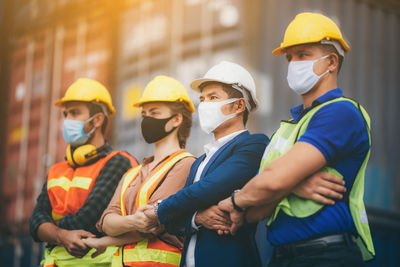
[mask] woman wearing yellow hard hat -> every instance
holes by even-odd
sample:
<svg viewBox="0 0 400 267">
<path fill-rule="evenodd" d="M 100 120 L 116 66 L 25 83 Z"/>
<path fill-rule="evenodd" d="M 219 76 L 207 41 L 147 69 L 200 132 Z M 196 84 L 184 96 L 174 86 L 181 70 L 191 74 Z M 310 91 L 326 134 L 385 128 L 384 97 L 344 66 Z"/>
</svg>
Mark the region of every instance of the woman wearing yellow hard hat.
<svg viewBox="0 0 400 267">
<path fill-rule="evenodd" d="M 183 244 L 181 239 L 167 233 L 158 225 L 151 226 L 156 234 L 145 235 L 136 230 L 148 219 L 135 212 L 144 205 L 155 203 L 175 193 L 184 186 L 187 177 L 191 166 L 195 159 L 191 154 L 184 150 L 186 142 L 190 132 L 194 107 L 185 88 L 179 81 L 167 76 L 157 76 L 147 85 L 140 100 L 133 105 L 142 108 L 142 118 L 141 127 L 143 136 L 146 142 L 154 144 L 154 155 L 144 159 L 141 165 L 128 171 L 122 179 L 108 207 L 104 212 L 97 225 L 98 229 L 109 236 L 101 238 L 89 238 L 85 240 L 86 244 L 97 249 L 95 256 L 105 250 L 106 246 L 115 245 L 120 246 L 113 258 L 113 266 L 157 266 L 164 267 L 179 266 Z"/>
</svg>

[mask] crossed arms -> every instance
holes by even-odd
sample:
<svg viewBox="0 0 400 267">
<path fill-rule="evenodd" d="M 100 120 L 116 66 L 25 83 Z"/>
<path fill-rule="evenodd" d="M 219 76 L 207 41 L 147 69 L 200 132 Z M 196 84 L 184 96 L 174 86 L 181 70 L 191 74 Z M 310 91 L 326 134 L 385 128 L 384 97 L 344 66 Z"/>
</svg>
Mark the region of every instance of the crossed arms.
<svg viewBox="0 0 400 267">
<path fill-rule="evenodd" d="M 319 150 L 307 143 L 301 142 L 297 142 L 289 152 L 269 165 L 263 172 L 253 178 L 243 187 L 241 191 L 235 194 L 235 200 L 238 206 L 248 208 L 246 213 L 237 212 L 233 207 L 232 202 L 230 197 L 220 202 L 217 208 L 215 205 L 205 209 L 199 209 L 195 217 L 195 222 L 209 229 L 216 230 L 219 234 L 228 233 L 235 234 L 236 230 L 242 225 L 245 217 L 249 222 L 262 220 L 273 212 L 278 202 L 290 193 L 328 205 L 334 205 L 333 197 L 340 200 L 345 189 L 343 180 L 331 174 L 322 172 L 318 172 L 322 167 L 326 165 L 326 160 Z M 160 223 L 156 214 L 153 206 L 144 206 L 142 212 L 154 223 Z M 146 232 L 146 229 L 140 229 L 140 231 Z"/>
</svg>

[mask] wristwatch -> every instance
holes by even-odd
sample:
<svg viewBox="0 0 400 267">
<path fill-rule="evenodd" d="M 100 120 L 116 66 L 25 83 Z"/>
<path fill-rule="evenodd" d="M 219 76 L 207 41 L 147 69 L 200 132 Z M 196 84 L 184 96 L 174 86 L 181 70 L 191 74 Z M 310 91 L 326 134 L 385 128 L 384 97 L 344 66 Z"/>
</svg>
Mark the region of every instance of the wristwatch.
<svg viewBox="0 0 400 267">
<path fill-rule="evenodd" d="M 158 217 L 158 213 L 156 212 L 158 212 L 158 208 L 162 201 L 163 200 L 158 200 L 154 205 L 154 212 L 157 217 Z"/>
<path fill-rule="evenodd" d="M 239 212 L 244 212 L 248 209 L 247 208 L 243 208 L 237 205 L 235 202 L 234 196 L 235 194 L 236 193 L 240 191 L 240 189 L 236 189 L 238 190 L 233 191 L 231 195 L 231 199 L 234 209 Z"/>
</svg>

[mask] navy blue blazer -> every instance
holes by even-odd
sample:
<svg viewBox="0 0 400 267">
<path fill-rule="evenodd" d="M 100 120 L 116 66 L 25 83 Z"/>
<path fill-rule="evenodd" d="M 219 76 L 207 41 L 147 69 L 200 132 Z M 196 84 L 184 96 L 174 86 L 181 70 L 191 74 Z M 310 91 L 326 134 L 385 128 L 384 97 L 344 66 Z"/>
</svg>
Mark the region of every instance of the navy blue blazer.
<svg viewBox="0 0 400 267">
<path fill-rule="evenodd" d="M 161 223 L 165 225 L 168 232 L 177 235 L 187 235 L 182 255 L 181 266 L 185 263 L 186 253 L 191 235 L 197 232 L 197 240 L 195 250 L 195 259 L 196 267 L 220 267 L 224 266 L 235 267 L 256 267 L 261 265 L 255 238 L 256 224 L 247 224 L 240 228 L 235 236 L 227 235 L 219 236 L 215 231 L 202 227 L 196 232 L 191 226 L 191 220 L 194 213 L 198 210 L 207 208 L 230 196 L 233 191 L 241 188 L 253 177 L 257 174 L 263 153 L 269 141 L 268 137 L 263 134 L 251 134 L 247 130 L 228 142 L 215 153 L 203 170 L 200 181 L 193 183 L 199 165 L 205 158 L 205 154 L 198 158 L 192 165 L 185 187 L 177 193 L 162 201 L 158 209 L 158 217 Z"/>
</svg>

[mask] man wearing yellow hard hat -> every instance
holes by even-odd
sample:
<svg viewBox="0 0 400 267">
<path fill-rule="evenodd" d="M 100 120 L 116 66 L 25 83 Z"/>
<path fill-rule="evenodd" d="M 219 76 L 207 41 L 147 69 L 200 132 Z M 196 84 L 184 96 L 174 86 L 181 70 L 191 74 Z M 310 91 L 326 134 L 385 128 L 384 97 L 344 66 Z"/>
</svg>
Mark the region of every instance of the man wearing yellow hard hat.
<svg viewBox="0 0 400 267">
<path fill-rule="evenodd" d="M 232 228 L 240 227 L 245 217 L 248 221 L 260 220 L 270 215 L 267 225 L 269 241 L 275 247 L 269 266 L 364 266 L 363 260 L 372 259 L 375 254 L 363 201 L 365 169 L 369 158 L 371 144 L 370 129 L 370 119 L 364 108 L 354 100 L 344 97 L 341 89 L 337 87 L 337 79 L 345 54 L 349 52 L 350 48 L 343 38 L 339 28 L 329 17 L 316 13 L 302 13 L 297 15 L 287 28 L 281 46 L 272 52 L 276 55 L 286 55 L 289 62 L 287 77 L 289 87 L 301 96 L 303 103 L 291 109 L 292 119 L 281 122 L 281 126 L 275 133 L 265 151 L 260 167 L 260 172 L 238 192 L 218 204 L 220 208 L 229 213 L 233 224 Z M 289 193 L 295 186 L 307 182 L 306 178 L 320 170 L 341 177 L 346 187 L 343 198 L 324 205 L 313 201 L 304 199 Z M 246 209 L 246 213 L 237 211 L 234 206 Z"/>
<path fill-rule="evenodd" d="M 117 248 L 111 247 L 100 257 L 92 259 L 90 249 L 83 241 L 84 238 L 93 237 L 98 233 L 95 224 L 108 204 L 123 174 L 130 168 L 137 165 L 137 161 L 127 153 L 120 151 L 113 151 L 111 147 L 106 141 L 104 135 L 109 117 L 115 113 L 110 94 L 102 84 L 94 80 L 86 78 L 80 78 L 67 89 L 64 97 L 55 103 L 56 106 L 62 108 L 64 116 L 63 127 L 63 136 L 67 144 L 65 161 L 59 162 L 51 166 L 30 220 L 30 232 L 35 241 L 48 243 L 43 266 L 109 266 L 111 262 L 111 256 Z"/>
</svg>

